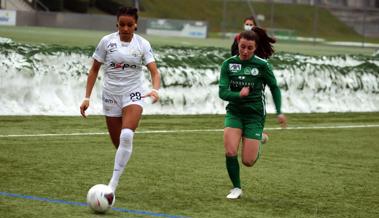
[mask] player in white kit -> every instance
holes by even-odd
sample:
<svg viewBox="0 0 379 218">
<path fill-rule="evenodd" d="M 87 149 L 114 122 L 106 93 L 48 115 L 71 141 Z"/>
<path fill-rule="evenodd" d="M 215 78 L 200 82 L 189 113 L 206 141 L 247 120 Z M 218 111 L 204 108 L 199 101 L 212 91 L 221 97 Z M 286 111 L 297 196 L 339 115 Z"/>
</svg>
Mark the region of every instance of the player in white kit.
<svg viewBox="0 0 379 218">
<path fill-rule="evenodd" d="M 153 104 L 159 100 L 160 77 L 150 44 L 147 40 L 134 33 L 137 28 L 138 12 L 136 8 L 126 7 L 121 7 L 117 14 L 117 25 L 118 31 L 103 37 L 97 47 L 93 55 L 93 63 L 89 71 L 87 81 L 85 97 L 80 107 L 80 111 L 83 117 L 86 117 L 85 111 L 87 110 L 90 104 L 90 96 L 98 75 L 99 70 L 102 64 L 104 67 L 104 75 L 102 99 L 104 113 L 106 117 L 106 121 L 111 140 L 117 149 L 115 157 L 114 170 L 109 185 L 115 192 L 120 177 L 123 172 L 132 152 L 133 139 L 134 133 L 137 127 L 143 111 L 144 98 L 151 97 Z M 143 89 L 143 66 L 147 67 L 151 75 L 152 89 L 146 92 Z"/>
</svg>

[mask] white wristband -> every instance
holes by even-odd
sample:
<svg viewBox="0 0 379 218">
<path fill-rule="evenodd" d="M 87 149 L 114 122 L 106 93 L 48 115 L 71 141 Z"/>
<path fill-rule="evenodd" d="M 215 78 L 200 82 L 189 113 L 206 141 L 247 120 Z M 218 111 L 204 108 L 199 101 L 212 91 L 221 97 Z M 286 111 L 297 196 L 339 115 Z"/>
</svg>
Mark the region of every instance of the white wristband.
<svg viewBox="0 0 379 218">
<path fill-rule="evenodd" d="M 150 90 L 153 91 L 157 93 L 158 94 L 159 94 L 159 90 L 153 88 L 153 89 Z"/>
<path fill-rule="evenodd" d="M 90 98 L 88 97 L 86 97 L 82 100 L 85 101 L 90 101 Z"/>
</svg>

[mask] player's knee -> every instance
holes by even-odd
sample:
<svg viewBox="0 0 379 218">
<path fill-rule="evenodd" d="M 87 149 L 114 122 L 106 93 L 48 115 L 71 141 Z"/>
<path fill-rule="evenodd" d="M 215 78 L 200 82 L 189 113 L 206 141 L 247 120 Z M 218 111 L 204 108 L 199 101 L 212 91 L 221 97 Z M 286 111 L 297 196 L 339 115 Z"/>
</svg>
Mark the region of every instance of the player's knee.
<svg viewBox="0 0 379 218">
<path fill-rule="evenodd" d="M 121 130 L 120 139 L 120 146 L 123 146 L 131 150 L 133 137 L 134 136 L 134 132 L 130 129 L 123 129 Z"/>
<path fill-rule="evenodd" d="M 134 136 L 134 132 L 130 129 L 124 128 L 126 129 L 122 129 L 120 135 L 120 141 L 128 141 L 132 140 L 133 136 Z"/>
<path fill-rule="evenodd" d="M 250 160 L 243 159 L 242 162 L 246 167 L 251 167 L 255 164 L 256 160 L 257 159 L 248 159 Z"/>
<path fill-rule="evenodd" d="M 237 151 L 226 151 L 225 154 L 227 157 L 233 157 L 238 155 Z"/>
</svg>

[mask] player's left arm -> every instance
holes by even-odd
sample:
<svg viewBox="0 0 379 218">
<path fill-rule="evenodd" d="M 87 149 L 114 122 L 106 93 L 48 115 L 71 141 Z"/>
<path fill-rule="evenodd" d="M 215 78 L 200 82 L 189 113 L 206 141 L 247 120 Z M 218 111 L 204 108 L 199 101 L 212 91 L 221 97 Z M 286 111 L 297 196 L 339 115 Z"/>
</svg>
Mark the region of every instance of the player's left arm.
<svg viewBox="0 0 379 218">
<path fill-rule="evenodd" d="M 285 115 L 282 113 L 281 108 L 282 101 L 281 98 L 281 92 L 277 83 L 277 81 L 273 72 L 271 64 L 267 62 L 267 63 L 264 67 L 264 72 L 265 70 L 264 77 L 266 83 L 269 87 L 272 95 L 276 110 L 278 121 L 283 128 L 285 128 L 287 125 L 287 121 Z"/>
<path fill-rule="evenodd" d="M 155 62 L 150 62 L 147 66 L 148 70 L 150 71 L 152 83 L 152 87 L 153 87 L 151 91 L 147 94 L 144 96 L 148 96 L 152 97 L 153 103 L 157 102 L 159 99 L 159 95 L 158 91 L 160 87 L 160 75 L 157 66 Z"/>
<path fill-rule="evenodd" d="M 151 75 L 152 88 L 150 92 L 143 96 L 141 97 L 151 97 L 152 99 L 152 103 L 158 102 L 159 98 L 159 91 L 158 91 L 160 87 L 160 76 L 155 60 L 154 56 L 153 51 L 149 42 L 145 40 L 145 41 L 141 42 L 143 43 L 143 53 L 142 60 L 148 69 Z"/>
</svg>

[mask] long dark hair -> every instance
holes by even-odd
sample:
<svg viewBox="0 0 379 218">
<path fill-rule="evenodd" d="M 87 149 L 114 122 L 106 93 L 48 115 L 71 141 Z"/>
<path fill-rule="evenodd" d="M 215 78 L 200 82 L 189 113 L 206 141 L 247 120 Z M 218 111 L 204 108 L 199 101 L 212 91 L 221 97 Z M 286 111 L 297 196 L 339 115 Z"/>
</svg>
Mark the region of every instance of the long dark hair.
<svg viewBox="0 0 379 218">
<path fill-rule="evenodd" d="M 264 29 L 254 26 L 251 31 L 244 31 L 240 33 L 240 39 L 243 38 L 247 40 L 255 41 L 257 47 L 255 52 L 253 53 L 258 56 L 262 58 L 267 59 L 274 53 L 273 45 L 276 41 L 274 38 L 270 37 Z"/>
<path fill-rule="evenodd" d="M 138 21 L 138 9 L 133 7 L 120 7 L 117 12 L 116 17 L 117 15 L 117 20 L 118 20 L 120 16 L 130 16 L 134 17 L 136 22 Z"/>
</svg>

